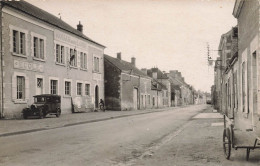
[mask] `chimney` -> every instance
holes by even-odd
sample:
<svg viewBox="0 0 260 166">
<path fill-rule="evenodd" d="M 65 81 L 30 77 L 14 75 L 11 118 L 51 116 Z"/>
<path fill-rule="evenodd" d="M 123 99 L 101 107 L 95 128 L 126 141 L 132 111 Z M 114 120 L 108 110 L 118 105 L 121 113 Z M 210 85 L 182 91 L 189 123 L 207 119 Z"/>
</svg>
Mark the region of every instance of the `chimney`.
<svg viewBox="0 0 260 166">
<path fill-rule="evenodd" d="M 131 59 L 131 63 L 134 67 L 136 64 L 135 63 L 136 59 L 137 58 L 133 57 Z"/>
<path fill-rule="evenodd" d="M 118 52 L 117 55 L 117 59 L 121 60 L 121 52 Z"/>
<path fill-rule="evenodd" d="M 77 26 L 77 30 L 83 33 L 83 26 L 80 22 L 79 20 L 79 24 Z"/>
</svg>

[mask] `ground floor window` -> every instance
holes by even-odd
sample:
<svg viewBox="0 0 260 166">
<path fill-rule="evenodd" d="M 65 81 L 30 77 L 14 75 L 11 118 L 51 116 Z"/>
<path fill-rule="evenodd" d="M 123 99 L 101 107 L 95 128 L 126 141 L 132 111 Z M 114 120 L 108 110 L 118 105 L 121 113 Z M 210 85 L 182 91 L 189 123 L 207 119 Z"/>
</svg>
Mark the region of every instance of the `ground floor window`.
<svg viewBox="0 0 260 166">
<path fill-rule="evenodd" d="M 82 83 L 77 83 L 77 95 L 82 95 Z"/>
<path fill-rule="evenodd" d="M 58 94 L 58 80 L 52 80 L 50 81 L 51 85 L 50 90 L 51 92 L 49 93 L 54 94 Z"/>
<path fill-rule="evenodd" d="M 17 76 L 17 99 L 25 99 L 25 77 L 23 76 Z"/>
<path fill-rule="evenodd" d="M 70 96 L 71 94 L 71 82 L 67 81 L 65 81 L 65 95 L 66 95 Z"/>
<path fill-rule="evenodd" d="M 88 96 L 90 95 L 90 84 L 85 84 L 85 95 Z"/>
</svg>

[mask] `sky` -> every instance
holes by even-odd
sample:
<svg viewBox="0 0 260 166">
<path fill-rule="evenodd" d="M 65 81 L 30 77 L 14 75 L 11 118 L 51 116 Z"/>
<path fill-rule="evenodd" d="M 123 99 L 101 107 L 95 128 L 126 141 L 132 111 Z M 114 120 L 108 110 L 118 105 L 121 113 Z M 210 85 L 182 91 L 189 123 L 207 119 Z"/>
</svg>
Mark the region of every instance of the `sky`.
<svg viewBox="0 0 260 166">
<path fill-rule="evenodd" d="M 207 57 L 207 42 L 210 46 L 210 54 L 215 60 L 217 56 L 217 51 L 221 35 L 227 32 L 238 23 L 232 14 L 235 0 L 25 0 L 30 3 L 58 17 L 72 26 L 76 28 L 76 26 L 80 21 L 83 26 L 83 33 L 95 41 L 106 46 L 105 53 L 111 56 L 116 57 L 117 52 L 121 52 L 122 59 L 130 62 L 132 57 L 136 57 L 136 65 L 139 69 L 157 67 L 162 71 L 179 70 L 187 83 L 193 86 L 196 90 L 200 90 L 210 92 L 210 88 L 214 82 L 214 70 L 212 66 L 208 66 Z"/>
</svg>

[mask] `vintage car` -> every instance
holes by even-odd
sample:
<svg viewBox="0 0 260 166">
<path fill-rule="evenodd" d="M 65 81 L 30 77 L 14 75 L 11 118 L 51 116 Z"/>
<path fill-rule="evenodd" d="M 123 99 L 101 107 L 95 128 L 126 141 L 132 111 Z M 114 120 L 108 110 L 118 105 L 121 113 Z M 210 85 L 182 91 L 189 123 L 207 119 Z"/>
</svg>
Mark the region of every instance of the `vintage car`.
<svg viewBox="0 0 260 166">
<path fill-rule="evenodd" d="M 38 116 L 42 119 L 43 118 L 48 114 L 52 115 L 56 115 L 56 117 L 59 117 L 61 113 L 61 97 L 58 95 L 47 94 L 44 94 L 40 95 L 33 96 L 34 98 L 34 104 L 33 104 L 27 108 L 23 109 L 22 114 L 23 112 L 23 118 L 27 120 L 28 116 Z"/>
</svg>

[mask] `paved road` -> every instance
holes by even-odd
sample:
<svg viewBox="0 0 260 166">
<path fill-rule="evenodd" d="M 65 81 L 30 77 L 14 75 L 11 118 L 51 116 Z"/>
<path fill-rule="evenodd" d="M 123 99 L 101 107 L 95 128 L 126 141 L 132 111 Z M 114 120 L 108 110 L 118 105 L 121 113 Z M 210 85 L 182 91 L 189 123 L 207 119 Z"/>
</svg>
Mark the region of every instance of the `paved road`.
<svg viewBox="0 0 260 166">
<path fill-rule="evenodd" d="M 183 108 L 172 110 L 128 117 L 117 119 L 73 126 L 41 131 L 19 135 L 16 135 L 0 138 L 1 147 L 0 156 L 0 164 L 5 166 L 22 165 L 79 165 L 132 165 L 135 161 L 137 159 L 151 155 L 148 150 L 151 148 L 158 148 L 165 142 L 171 140 L 172 134 L 182 130 L 189 121 L 190 118 L 194 116 L 199 112 L 203 110 L 206 106 L 195 106 L 193 107 Z"/>
</svg>

